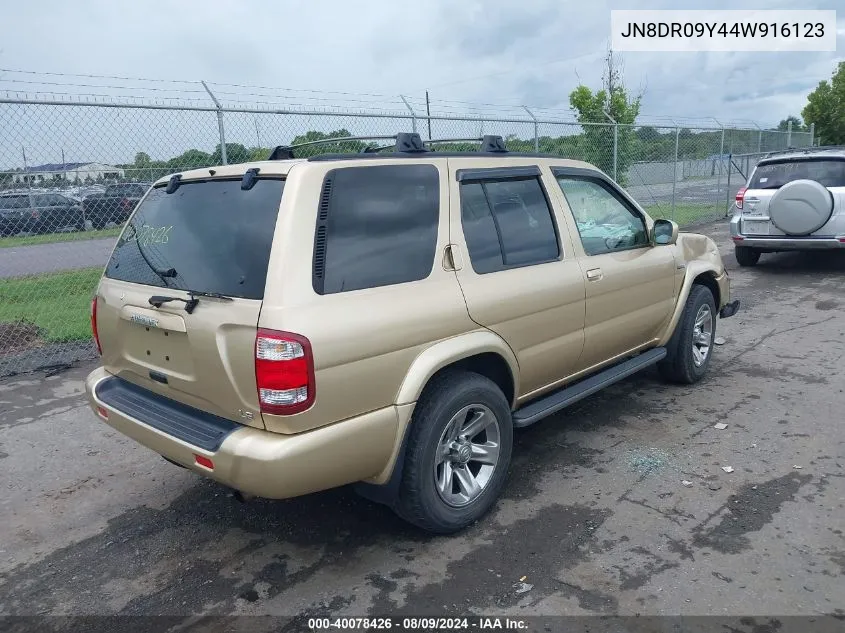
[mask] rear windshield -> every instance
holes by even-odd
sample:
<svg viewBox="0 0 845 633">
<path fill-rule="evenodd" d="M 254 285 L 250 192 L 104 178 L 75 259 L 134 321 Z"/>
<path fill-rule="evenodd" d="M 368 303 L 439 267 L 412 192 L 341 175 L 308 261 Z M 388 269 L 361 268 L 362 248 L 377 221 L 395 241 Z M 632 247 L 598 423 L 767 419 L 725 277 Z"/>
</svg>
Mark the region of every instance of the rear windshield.
<svg viewBox="0 0 845 633">
<path fill-rule="evenodd" d="M 18 209 L 27 208 L 29 204 L 28 196 L 10 196 L 0 197 L 0 209 Z"/>
<path fill-rule="evenodd" d="M 758 166 L 752 177 L 749 189 L 776 189 L 794 180 L 807 179 L 816 181 L 826 187 L 845 187 L 845 161 L 839 160 L 820 160 L 816 159 L 769 163 Z"/>
<path fill-rule="evenodd" d="M 137 209 L 116 245 L 106 270 L 109 278 L 157 287 L 218 293 L 229 296 L 256 299 L 263 299 L 267 269 L 276 221 L 284 185 L 283 181 L 276 179 L 259 179 L 250 190 L 241 190 L 241 180 L 217 180 L 182 184 L 173 194 L 167 194 L 164 187 L 153 189 Z"/>
</svg>

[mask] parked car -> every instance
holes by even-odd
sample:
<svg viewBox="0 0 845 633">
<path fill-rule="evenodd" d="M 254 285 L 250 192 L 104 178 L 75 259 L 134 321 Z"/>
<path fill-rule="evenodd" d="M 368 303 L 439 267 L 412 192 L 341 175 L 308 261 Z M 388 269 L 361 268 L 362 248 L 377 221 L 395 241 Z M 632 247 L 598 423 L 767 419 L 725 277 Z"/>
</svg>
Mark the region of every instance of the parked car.
<svg viewBox="0 0 845 633">
<path fill-rule="evenodd" d="M 85 381 L 92 409 L 106 423 L 177 464 L 234 488 L 238 497 L 286 498 L 353 483 L 364 496 L 386 503 L 407 520 L 431 532 L 451 533 L 477 520 L 492 506 L 504 486 L 513 447 L 513 428 L 528 426 L 635 372 L 656 364 L 667 381 L 691 384 L 705 376 L 712 358 L 717 316 L 729 317 L 739 309 L 716 245 L 706 236 L 679 232 L 675 222 L 651 219 L 625 191 L 592 164 L 560 158 L 508 153 L 500 137 L 486 137 L 479 153 L 429 152 L 417 134 L 399 134 L 393 151 L 296 157 L 297 148 L 277 148 L 269 161 L 191 170 L 158 181 L 134 213 L 113 251 L 92 303 L 92 328 L 103 362 Z"/>
<path fill-rule="evenodd" d="M 85 226 L 82 208 L 79 201 L 57 193 L 40 193 L 19 192 L 0 194 L 0 235 L 10 235 L 20 233 L 46 233 L 73 230 L 84 230 Z"/>
<path fill-rule="evenodd" d="M 820 147 L 774 153 L 761 160 L 751 174 L 746 186 L 740 189 L 736 195 L 735 213 L 730 224 L 737 261 L 742 266 L 757 265 L 761 254 L 770 252 L 845 248 L 845 148 L 830 148 Z"/>
<path fill-rule="evenodd" d="M 84 198 L 83 203 L 86 217 L 95 229 L 101 229 L 110 223 L 121 225 L 126 221 L 139 201 L 150 187 L 145 183 L 122 183 L 107 186 L 103 193 L 93 193 Z"/>
</svg>

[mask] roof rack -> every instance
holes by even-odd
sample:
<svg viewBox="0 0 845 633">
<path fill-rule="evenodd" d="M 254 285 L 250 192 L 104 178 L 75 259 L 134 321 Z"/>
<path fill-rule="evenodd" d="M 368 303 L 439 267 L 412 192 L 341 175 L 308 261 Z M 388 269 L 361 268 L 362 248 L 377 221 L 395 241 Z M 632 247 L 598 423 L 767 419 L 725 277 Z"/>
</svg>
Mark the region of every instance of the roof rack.
<svg viewBox="0 0 845 633">
<path fill-rule="evenodd" d="M 799 147 L 792 147 L 781 150 L 778 150 L 767 152 L 764 158 L 790 153 L 798 153 L 809 154 L 833 150 L 845 150 L 845 145 L 834 145 L 830 146 L 821 146 Z"/>
<path fill-rule="evenodd" d="M 329 138 L 306 142 L 288 146 L 281 145 L 274 148 L 267 160 L 283 160 L 296 158 L 294 150 L 305 147 L 320 145 L 328 145 L 351 141 L 393 140 L 395 144 L 379 147 L 365 146 L 360 153 L 375 153 L 391 149 L 398 153 L 423 153 L 431 151 L 425 146 L 436 143 L 477 142 L 481 144 L 478 152 L 495 153 L 508 153 L 502 136 L 492 135 L 486 135 L 481 137 L 465 138 L 431 139 L 424 142 L 418 133 L 398 133 L 391 136 L 354 136 Z"/>
</svg>

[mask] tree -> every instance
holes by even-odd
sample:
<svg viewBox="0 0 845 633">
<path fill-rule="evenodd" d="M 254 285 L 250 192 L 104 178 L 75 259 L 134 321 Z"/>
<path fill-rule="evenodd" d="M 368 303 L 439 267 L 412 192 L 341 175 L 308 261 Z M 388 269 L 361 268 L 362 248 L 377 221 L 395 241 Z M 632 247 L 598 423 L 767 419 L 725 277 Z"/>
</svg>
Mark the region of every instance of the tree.
<svg viewBox="0 0 845 633">
<path fill-rule="evenodd" d="M 244 145 L 237 143 L 226 143 L 227 163 L 234 164 L 246 162 L 250 160 L 250 153 Z M 211 156 L 211 164 L 217 165 L 222 163 L 222 155 L 220 143 L 218 144 L 214 152 Z"/>
<path fill-rule="evenodd" d="M 634 137 L 632 127 L 640 111 L 641 95 L 631 98 L 625 88 L 621 69 L 611 49 L 605 59 L 605 69 L 602 79 L 602 88 L 595 93 L 586 85 L 580 85 L 569 95 L 570 105 L 584 129 L 586 158 L 608 174 L 614 176 L 614 133 L 609 118 L 618 123 L 616 162 L 616 177 L 620 182 L 625 183 L 627 170 L 633 159 L 630 149 Z"/>
<path fill-rule="evenodd" d="M 143 168 L 149 166 L 151 161 L 150 157 L 147 153 L 143 152 L 138 152 L 135 156 L 134 162 L 134 166 L 138 168 Z"/>
<path fill-rule="evenodd" d="M 308 146 L 295 150 L 295 155 L 303 157 L 327 153 L 355 153 L 359 152 L 365 148 L 367 143 L 359 141 L 341 141 L 337 143 Z M 291 142 L 292 145 L 335 138 L 340 138 L 353 136 L 347 129 L 340 129 L 326 133 L 315 131 L 310 131 L 303 135 L 296 136 Z"/>
<path fill-rule="evenodd" d="M 637 129 L 635 133 L 636 137 L 641 141 L 645 143 L 657 141 L 660 137 L 660 133 L 655 127 L 651 126 L 642 126 Z"/>
<path fill-rule="evenodd" d="M 219 164 L 220 161 L 214 162 L 214 157 L 206 152 L 196 149 L 189 149 L 178 156 L 168 160 L 166 166 L 175 170 L 184 170 L 191 169 Z M 229 162 L 243 162 L 233 160 L 230 155 L 228 156 Z M 231 145 L 227 144 L 227 154 Z"/>
<path fill-rule="evenodd" d="M 837 69 L 833 74 L 830 81 L 824 80 L 819 83 L 816 89 L 808 95 L 808 103 L 800 113 L 807 124 L 815 124 L 816 135 L 820 142 L 827 144 L 845 144 L 845 62 L 839 62 Z"/>
<path fill-rule="evenodd" d="M 781 132 L 785 132 L 789 130 L 789 123 L 792 122 L 792 131 L 796 132 L 803 131 L 807 131 L 807 127 L 802 122 L 800 118 L 794 115 L 790 115 L 780 121 L 776 129 Z"/>
</svg>

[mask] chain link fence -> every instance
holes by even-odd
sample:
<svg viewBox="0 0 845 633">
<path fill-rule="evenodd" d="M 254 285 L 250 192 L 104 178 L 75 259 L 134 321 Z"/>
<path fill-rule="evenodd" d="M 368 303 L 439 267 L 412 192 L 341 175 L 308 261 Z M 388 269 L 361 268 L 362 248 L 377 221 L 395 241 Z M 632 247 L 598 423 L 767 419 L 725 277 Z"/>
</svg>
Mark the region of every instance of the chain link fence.
<svg viewBox="0 0 845 633">
<path fill-rule="evenodd" d="M 424 138 L 470 138 L 492 133 L 503 136 L 510 151 L 538 152 L 592 162 L 625 186 L 652 216 L 672 219 L 685 226 L 726 216 L 736 192 L 759 157 L 769 151 L 813 144 L 812 133 L 671 126 L 588 124 L 541 119 L 525 108 L 525 116 L 501 117 L 467 116 L 421 116 L 415 113 L 334 112 L 240 108 L 6 99 L 0 99 L 0 282 L 0 376 L 68 364 L 96 356 L 90 334 L 89 309 L 93 291 L 120 229 L 151 182 L 165 175 L 192 168 L 265 159 L 273 146 L 340 136 L 388 136 L 400 131 L 417 131 Z M 350 141 L 314 148 L 313 152 L 361 152 L 364 143 Z M 474 149 L 473 145 L 454 143 L 448 149 Z"/>
</svg>

